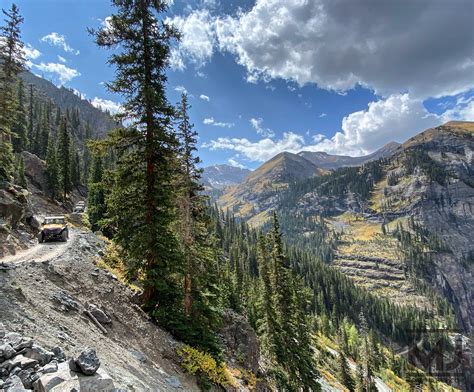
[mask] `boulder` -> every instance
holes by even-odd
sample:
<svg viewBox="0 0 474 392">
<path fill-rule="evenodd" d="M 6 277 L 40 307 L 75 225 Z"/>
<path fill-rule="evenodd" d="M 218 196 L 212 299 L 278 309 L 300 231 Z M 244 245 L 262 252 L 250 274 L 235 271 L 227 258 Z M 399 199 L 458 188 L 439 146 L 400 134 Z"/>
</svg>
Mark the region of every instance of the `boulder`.
<svg viewBox="0 0 474 392">
<path fill-rule="evenodd" d="M 36 345 L 32 345 L 32 347 L 30 348 L 26 348 L 23 353 L 24 356 L 28 358 L 34 359 L 38 361 L 39 365 L 43 366 L 50 362 L 52 357 L 53 357 L 54 353 L 50 352 L 49 352 L 40 346 Z"/>
<path fill-rule="evenodd" d="M 6 392 L 24 392 L 28 391 L 23 385 L 21 378 L 15 375 L 10 377 L 4 382 L 3 389 Z"/>
<path fill-rule="evenodd" d="M 86 348 L 78 357 L 73 360 L 74 364 L 70 364 L 70 368 L 74 367 L 75 364 L 77 368 L 79 368 L 80 372 L 86 375 L 93 375 L 99 369 L 100 365 L 100 361 L 96 353 L 95 349 L 91 348 Z"/>
<path fill-rule="evenodd" d="M 57 346 L 55 347 L 53 347 L 52 351 L 54 355 L 54 356 L 59 362 L 63 362 L 66 360 L 66 356 L 62 348 Z"/>
<path fill-rule="evenodd" d="M 20 187 L 8 184 L 6 188 L 0 189 L 0 215 L 3 219 L 3 223 L 7 224 L 11 227 L 16 227 L 24 218 L 28 208 L 28 202 L 27 198 L 28 192 Z"/>
<path fill-rule="evenodd" d="M 76 390 L 82 392 L 95 392 L 99 391 L 104 392 L 110 392 L 114 390 L 114 383 L 110 376 L 102 369 L 98 369 L 93 376 L 87 376 L 74 372 L 70 370 L 67 361 L 58 365 L 58 372 L 46 374 L 39 378 L 34 384 L 34 390 L 37 392 L 69 392 L 75 389 Z"/>
<path fill-rule="evenodd" d="M 3 323 L 0 323 L 0 339 L 3 339 L 4 335 L 5 337 L 6 331 L 5 327 Z"/>
<path fill-rule="evenodd" d="M 51 361 L 51 362 L 41 368 L 40 371 L 43 374 L 53 373 L 57 371 L 58 369 L 58 363 L 55 361 Z"/>
<path fill-rule="evenodd" d="M 3 342 L 10 345 L 10 346 L 14 347 L 20 344 L 23 338 L 21 334 L 13 332 L 9 332 L 7 333 L 6 333 L 3 339 Z"/>
<path fill-rule="evenodd" d="M 24 161 L 25 167 L 25 174 L 29 181 L 37 187 L 43 191 L 48 190 L 48 183 L 47 176 L 45 168 L 45 162 L 43 161 L 36 155 L 26 151 L 22 151 L 21 155 Z"/>
<path fill-rule="evenodd" d="M 219 333 L 223 347 L 225 347 L 224 355 L 228 363 L 236 365 L 253 372 L 256 374 L 259 369 L 259 362 L 260 356 L 258 340 L 255 332 L 245 317 L 236 313 L 231 310 L 224 311 L 222 327 Z"/>
<path fill-rule="evenodd" d="M 34 359 L 28 358 L 22 355 L 17 355 L 13 360 L 15 364 L 13 367 L 19 366 L 22 370 L 27 369 L 35 367 L 38 363 L 38 361 Z"/>
<path fill-rule="evenodd" d="M 2 344 L 4 345 L 0 345 L 0 358 L 4 358 L 5 360 L 9 359 L 14 356 L 16 352 L 10 344 Z"/>
<path fill-rule="evenodd" d="M 112 323 L 112 321 L 108 315 L 96 305 L 90 304 L 87 310 L 102 324 L 108 324 Z"/>
</svg>

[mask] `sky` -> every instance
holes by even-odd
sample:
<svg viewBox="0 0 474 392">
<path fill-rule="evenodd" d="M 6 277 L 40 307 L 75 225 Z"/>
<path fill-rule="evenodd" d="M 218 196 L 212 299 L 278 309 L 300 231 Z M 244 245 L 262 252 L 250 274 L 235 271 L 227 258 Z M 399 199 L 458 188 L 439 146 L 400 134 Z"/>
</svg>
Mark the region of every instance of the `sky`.
<svg viewBox="0 0 474 392">
<path fill-rule="evenodd" d="M 402 142 L 424 129 L 452 120 L 474 120 L 474 2 L 470 0 L 169 0 L 169 10 L 162 18 L 182 31 L 182 41 L 173 44 L 168 73 L 168 99 L 173 103 L 179 100 L 181 92 L 187 91 L 192 106 L 190 114 L 199 136 L 199 153 L 205 165 L 223 163 L 253 169 L 280 152 L 323 151 L 334 154 L 358 156 L 370 153 L 391 141 Z M 106 63 L 111 52 L 97 47 L 86 28 L 103 28 L 114 11 L 109 0 L 15 0 L 24 18 L 22 34 L 31 71 L 53 82 L 73 89 L 97 106 L 114 112 L 120 109 L 121 97 L 107 91 L 103 83 L 113 79 L 115 70 Z M 0 0 L 1 8 L 9 8 L 12 1 Z"/>
</svg>

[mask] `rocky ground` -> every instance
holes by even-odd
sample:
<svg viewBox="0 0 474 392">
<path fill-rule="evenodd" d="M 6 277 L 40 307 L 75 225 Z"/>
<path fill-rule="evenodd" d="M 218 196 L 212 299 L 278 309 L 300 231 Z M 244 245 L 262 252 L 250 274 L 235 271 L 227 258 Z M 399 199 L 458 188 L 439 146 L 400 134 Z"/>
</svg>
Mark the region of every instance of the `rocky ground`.
<svg viewBox="0 0 474 392">
<path fill-rule="evenodd" d="M 102 252 L 104 243 L 92 233 L 74 228 L 69 243 L 49 243 L 35 245 L 32 249 L 0 260 L 0 319 L 6 331 L 33 338 L 35 345 L 41 346 L 48 352 L 60 346 L 68 358 L 79 354 L 87 347 L 95 348 L 101 363 L 101 370 L 113 381 L 114 387 L 129 391 L 172 391 L 176 390 L 195 391 L 199 390 L 194 377 L 185 374 L 180 368 L 176 350 L 179 345 L 171 336 L 151 323 L 139 307 L 131 303 L 133 293 L 109 272 L 96 267 L 95 263 Z"/>
</svg>

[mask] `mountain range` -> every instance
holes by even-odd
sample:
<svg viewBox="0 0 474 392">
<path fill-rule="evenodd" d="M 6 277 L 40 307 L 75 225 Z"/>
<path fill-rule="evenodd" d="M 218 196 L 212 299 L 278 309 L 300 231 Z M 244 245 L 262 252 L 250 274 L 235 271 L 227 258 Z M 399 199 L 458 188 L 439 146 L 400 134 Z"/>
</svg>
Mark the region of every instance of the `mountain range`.
<svg viewBox="0 0 474 392">
<path fill-rule="evenodd" d="M 358 284 L 399 303 L 431 308 L 435 306 L 437 296 L 446 299 L 453 306 L 459 325 L 470 331 L 474 325 L 473 286 L 474 246 L 472 234 L 474 230 L 474 122 L 451 122 L 423 131 L 400 145 L 391 143 L 370 156 L 357 158 L 333 156 L 323 153 L 303 152 L 299 154 L 281 153 L 255 170 L 242 183 L 226 188 L 216 201 L 219 206 L 246 220 L 250 225 L 264 227 L 271 216 L 271 212 L 277 210 L 282 218 L 282 227 L 288 240 L 316 250 L 319 239 L 314 238 L 314 222 L 324 221 L 326 241 L 333 241 L 333 255 L 327 259 Z"/>
</svg>

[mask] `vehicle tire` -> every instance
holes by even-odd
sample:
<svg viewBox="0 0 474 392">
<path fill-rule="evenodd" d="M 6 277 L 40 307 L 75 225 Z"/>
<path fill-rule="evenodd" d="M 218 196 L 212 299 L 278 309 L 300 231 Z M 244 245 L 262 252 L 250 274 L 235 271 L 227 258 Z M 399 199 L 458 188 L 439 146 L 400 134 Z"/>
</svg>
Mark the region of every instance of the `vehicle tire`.
<svg viewBox="0 0 474 392">
<path fill-rule="evenodd" d="M 68 232 L 64 230 L 61 234 L 61 240 L 62 242 L 66 242 L 68 237 L 67 233 Z"/>
<path fill-rule="evenodd" d="M 41 233 L 40 234 L 38 237 L 38 241 L 39 243 L 43 243 L 44 241 L 44 235 L 45 234 Z"/>
</svg>

